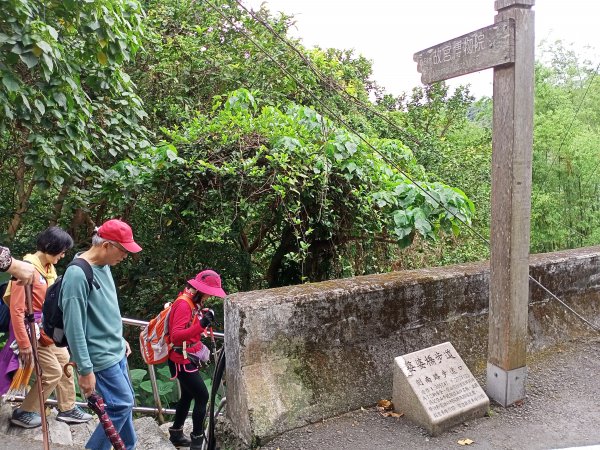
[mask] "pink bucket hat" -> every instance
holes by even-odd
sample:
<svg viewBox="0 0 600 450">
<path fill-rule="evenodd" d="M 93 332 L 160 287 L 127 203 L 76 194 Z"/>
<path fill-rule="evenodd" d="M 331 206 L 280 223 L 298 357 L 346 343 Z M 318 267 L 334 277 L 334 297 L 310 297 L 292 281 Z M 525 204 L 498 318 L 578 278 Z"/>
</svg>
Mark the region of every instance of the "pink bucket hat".
<svg viewBox="0 0 600 450">
<path fill-rule="evenodd" d="M 140 252 L 143 249 L 133 240 L 133 233 L 131 227 L 126 223 L 117 219 L 112 219 L 105 222 L 98 228 L 97 232 L 98 236 L 104 239 L 118 243 L 129 252 L 134 253 Z"/>
<path fill-rule="evenodd" d="M 221 287 L 221 278 L 219 274 L 214 271 L 210 270 L 204 270 L 199 273 L 192 279 L 188 280 L 188 283 L 194 288 L 203 293 L 213 296 L 224 298 L 227 295 Z"/>
</svg>

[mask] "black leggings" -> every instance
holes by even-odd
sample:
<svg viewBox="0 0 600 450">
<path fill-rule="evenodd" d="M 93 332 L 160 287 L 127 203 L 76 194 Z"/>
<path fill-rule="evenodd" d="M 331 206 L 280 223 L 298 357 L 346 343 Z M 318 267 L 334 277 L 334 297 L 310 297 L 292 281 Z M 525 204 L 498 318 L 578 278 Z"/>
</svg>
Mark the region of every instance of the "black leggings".
<svg viewBox="0 0 600 450">
<path fill-rule="evenodd" d="M 168 359 L 169 368 L 172 376 L 176 374 L 181 386 L 181 396 L 176 407 L 175 419 L 172 428 L 177 429 L 182 428 L 189 411 L 190 406 L 193 398 L 195 401 L 194 408 L 192 413 L 193 429 L 192 433 L 197 436 L 203 434 L 203 424 L 206 412 L 206 407 L 208 402 L 209 396 L 207 389 L 198 369 L 193 364 L 177 364 L 177 369 L 175 363 Z"/>
</svg>

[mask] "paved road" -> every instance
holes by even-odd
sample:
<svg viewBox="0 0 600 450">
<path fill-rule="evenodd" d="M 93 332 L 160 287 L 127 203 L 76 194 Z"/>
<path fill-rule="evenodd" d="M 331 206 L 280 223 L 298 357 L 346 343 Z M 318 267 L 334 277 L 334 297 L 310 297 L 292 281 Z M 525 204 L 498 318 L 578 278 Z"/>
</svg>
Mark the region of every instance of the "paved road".
<svg viewBox="0 0 600 450">
<path fill-rule="evenodd" d="M 43 449 L 43 443 L 39 441 L 21 438 L 16 436 L 0 435 L 0 450 L 32 450 Z M 53 450 L 60 450 L 75 449 L 82 450 L 77 447 L 67 446 L 55 444 L 51 444 L 50 448 Z"/>
<path fill-rule="evenodd" d="M 331 450 L 350 449 L 354 450 L 441 449 L 492 449 L 513 450 L 522 449 L 543 450 L 593 446 L 588 449 L 600 450 L 600 337 L 565 344 L 537 355 L 529 364 L 529 374 L 526 401 L 519 407 L 503 408 L 497 405 L 492 406 L 490 416 L 466 423 L 437 437 L 430 437 L 420 428 L 412 424 L 406 418 L 384 418 L 372 407 L 286 433 L 264 446 L 262 450 Z M 456 442 L 466 438 L 475 442 L 468 446 L 461 446 Z"/>
<path fill-rule="evenodd" d="M 261 448 L 264 450 L 380 450 L 419 449 L 434 450 L 442 449 L 541 450 L 580 448 L 587 450 L 600 450 L 600 338 L 564 344 L 536 356 L 529 364 L 528 397 L 521 406 L 506 408 L 492 406 L 490 416 L 466 423 L 437 437 L 430 437 L 421 429 L 404 418 L 384 418 L 373 408 L 367 408 L 284 434 Z M 42 442 L 0 435 L 0 450 L 28 449 L 42 449 Z M 461 446 L 456 442 L 468 438 L 475 442 L 468 446 Z M 52 444 L 51 449 L 58 450 L 77 448 Z"/>
</svg>

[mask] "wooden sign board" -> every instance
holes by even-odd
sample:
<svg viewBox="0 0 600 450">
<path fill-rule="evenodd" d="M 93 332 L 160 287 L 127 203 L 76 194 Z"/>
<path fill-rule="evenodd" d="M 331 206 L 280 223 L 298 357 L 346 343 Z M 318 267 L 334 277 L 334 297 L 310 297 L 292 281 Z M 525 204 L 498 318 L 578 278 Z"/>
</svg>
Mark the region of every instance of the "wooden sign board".
<svg viewBox="0 0 600 450">
<path fill-rule="evenodd" d="M 489 68 L 514 62 L 514 44 L 515 26 L 513 20 L 509 19 L 426 49 L 414 54 L 413 58 L 417 63 L 417 69 L 421 75 L 421 80 L 425 85 Z"/>
<path fill-rule="evenodd" d="M 434 436 L 451 427 L 472 418 L 482 417 L 487 411 L 489 406 L 489 399 L 460 356 L 449 341 L 429 348 L 395 358 L 394 362 L 393 395 L 392 401 L 397 412 L 402 412 L 408 418 L 426 429 Z"/>
</svg>

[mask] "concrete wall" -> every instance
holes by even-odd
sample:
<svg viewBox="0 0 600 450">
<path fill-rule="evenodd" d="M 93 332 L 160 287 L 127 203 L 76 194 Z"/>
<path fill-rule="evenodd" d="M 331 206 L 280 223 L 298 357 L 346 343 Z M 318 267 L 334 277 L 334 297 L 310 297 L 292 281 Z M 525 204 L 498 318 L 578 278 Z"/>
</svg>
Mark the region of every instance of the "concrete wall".
<svg viewBox="0 0 600 450">
<path fill-rule="evenodd" d="M 227 297 L 225 311 L 228 416 L 237 434 L 248 444 L 263 443 L 282 432 L 390 398 L 392 389 L 392 362 L 394 357 L 447 341 L 452 343 L 474 373 L 485 371 L 487 344 L 488 322 L 487 314 L 489 271 L 488 262 L 400 272 L 236 294 Z M 591 321 L 600 326 L 600 246 L 550 254 L 531 255 L 530 274 Z M 557 342 L 592 333 L 588 328 L 530 280 L 529 350 L 534 351 Z"/>
</svg>

